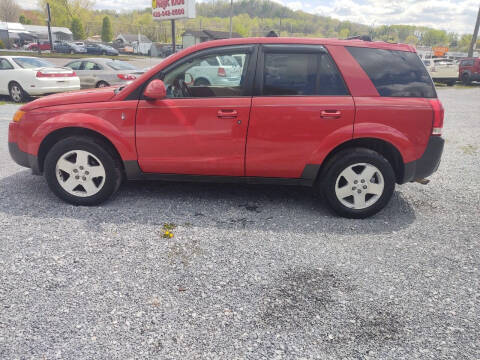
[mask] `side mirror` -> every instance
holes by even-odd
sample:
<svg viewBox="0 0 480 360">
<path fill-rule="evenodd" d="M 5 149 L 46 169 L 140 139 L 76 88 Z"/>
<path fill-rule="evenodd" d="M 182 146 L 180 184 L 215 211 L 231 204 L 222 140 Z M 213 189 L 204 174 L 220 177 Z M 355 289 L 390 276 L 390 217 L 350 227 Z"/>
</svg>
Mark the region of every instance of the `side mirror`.
<svg viewBox="0 0 480 360">
<path fill-rule="evenodd" d="M 154 100 L 160 100 L 165 98 L 166 96 L 166 88 L 163 81 L 161 80 L 155 79 L 148 84 L 144 92 L 144 96 L 149 99 Z"/>
</svg>

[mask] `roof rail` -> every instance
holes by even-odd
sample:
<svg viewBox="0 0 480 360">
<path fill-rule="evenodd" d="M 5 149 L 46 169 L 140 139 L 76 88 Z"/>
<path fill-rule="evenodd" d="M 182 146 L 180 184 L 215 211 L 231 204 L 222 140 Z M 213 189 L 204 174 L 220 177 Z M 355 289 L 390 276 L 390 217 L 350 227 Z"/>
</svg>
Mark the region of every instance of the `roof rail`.
<svg viewBox="0 0 480 360">
<path fill-rule="evenodd" d="M 372 38 L 368 35 L 356 35 L 358 36 L 354 36 L 346 38 L 346 40 L 360 40 L 372 42 Z"/>
</svg>

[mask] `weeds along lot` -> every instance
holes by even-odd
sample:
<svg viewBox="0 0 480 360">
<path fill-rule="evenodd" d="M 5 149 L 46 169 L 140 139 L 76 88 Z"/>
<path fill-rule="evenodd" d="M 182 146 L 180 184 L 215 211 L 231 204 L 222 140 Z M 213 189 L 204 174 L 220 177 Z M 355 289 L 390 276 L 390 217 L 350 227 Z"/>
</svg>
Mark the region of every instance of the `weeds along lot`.
<svg viewBox="0 0 480 360">
<path fill-rule="evenodd" d="M 480 100 L 480 88 L 467 89 L 445 88 L 437 91 L 447 111 L 444 134 L 447 141 L 441 167 L 427 186 L 413 183 L 398 187 L 388 208 L 368 220 L 349 220 L 336 217 L 305 188 L 175 183 L 127 183 L 113 200 L 99 207 L 76 207 L 60 202 L 48 189 L 43 178 L 30 175 L 29 170 L 17 166 L 9 157 L 7 145 L 7 126 L 17 106 L 10 104 L 0 105 L 0 335 L 0 359 L 30 358 L 97 359 L 159 358 L 172 359 L 342 358 L 349 359 L 476 359 L 480 358 Z"/>
</svg>

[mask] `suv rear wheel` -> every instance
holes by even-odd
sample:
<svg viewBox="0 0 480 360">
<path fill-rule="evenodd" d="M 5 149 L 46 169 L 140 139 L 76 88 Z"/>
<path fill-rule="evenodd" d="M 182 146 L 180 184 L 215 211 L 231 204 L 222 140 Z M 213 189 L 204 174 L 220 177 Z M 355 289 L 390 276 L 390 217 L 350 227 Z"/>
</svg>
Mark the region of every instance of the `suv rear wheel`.
<svg viewBox="0 0 480 360">
<path fill-rule="evenodd" d="M 470 85 L 471 83 L 471 78 L 469 73 L 463 73 L 462 76 L 462 83 L 465 85 Z"/>
<path fill-rule="evenodd" d="M 73 136 L 60 141 L 53 146 L 46 156 L 44 170 L 45 177 L 50 188 L 58 197 L 67 202 L 76 205 L 96 205 L 105 201 L 118 190 L 122 179 L 121 166 L 117 157 L 108 150 L 108 146 L 101 141 L 93 138 L 81 136 Z"/>
<path fill-rule="evenodd" d="M 374 215 L 387 205 L 393 193 L 395 186 L 395 175 L 391 164 L 380 154 L 372 150 L 361 148 L 354 148 L 341 151 L 332 158 L 327 165 L 323 173 L 321 182 L 319 183 L 320 189 L 331 208 L 339 215 L 350 218 L 365 218 Z"/>
</svg>

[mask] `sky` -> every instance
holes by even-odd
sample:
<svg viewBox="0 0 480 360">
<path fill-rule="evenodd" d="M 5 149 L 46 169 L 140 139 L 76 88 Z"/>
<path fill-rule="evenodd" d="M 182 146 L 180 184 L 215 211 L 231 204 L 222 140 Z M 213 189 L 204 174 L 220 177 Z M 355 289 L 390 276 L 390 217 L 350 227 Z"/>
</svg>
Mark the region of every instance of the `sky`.
<svg viewBox="0 0 480 360">
<path fill-rule="evenodd" d="M 310 13 L 328 16 L 341 20 L 347 20 L 363 24 L 376 26 L 386 24 L 406 24 L 428 26 L 460 33 L 473 33 L 476 17 L 480 4 L 480 0 L 306 0 L 302 1 L 294 0 L 271 0 L 295 10 L 302 10 Z M 151 6 L 151 0 L 139 0 L 135 1 L 127 0 L 95 0 L 95 8 L 99 9 L 130 10 Z M 17 0 L 23 8 L 36 8 L 36 0 Z"/>
</svg>

